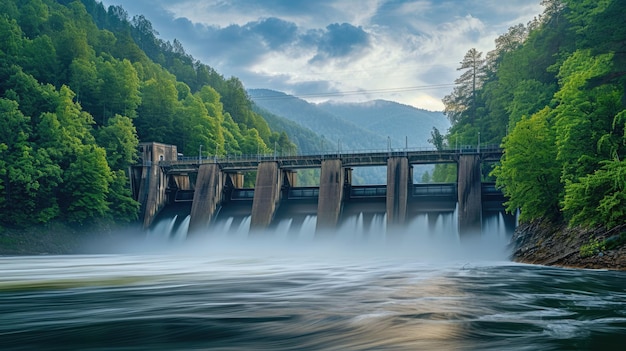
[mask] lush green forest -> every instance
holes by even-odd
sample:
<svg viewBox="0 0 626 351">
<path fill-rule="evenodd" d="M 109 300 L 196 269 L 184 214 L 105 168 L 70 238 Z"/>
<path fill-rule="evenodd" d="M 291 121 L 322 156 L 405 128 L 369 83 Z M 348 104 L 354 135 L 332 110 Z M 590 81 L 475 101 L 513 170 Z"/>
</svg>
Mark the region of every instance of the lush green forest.
<svg viewBox="0 0 626 351">
<path fill-rule="evenodd" d="M 614 226 L 626 223 L 626 28 L 623 23 L 626 10 L 626 2 L 619 0 L 544 0 L 545 12 L 527 25 L 514 26 L 496 40 L 496 49 L 486 55 L 471 48 L 462 60 L 456 88 L 444 100 L 446 114 L 452 125 L 444 140 L 447 145 L 476 145 L 479 136 L 482 143 L 501 143 L 506 151 L 501 162 L 491 173 L 508 197 L 507 210 L 521 209 L 521 219 L 525 221 L 542 218 L 587 226 Z"/>
<path fill-rule="evenodd" d="M 272 132 L 265 120 L 252 109 L 252 103 L 238 78 L 226 78 L 186 53 L 178 40 L 172 43 L 161 40 L 149 21 L 142 16 L 130 18 L 123 8 L 115 6 L 107 8 L 94 0 L 5 0 L 0 3 L 0 157 L 0 226 L 23 226 L 57 220 L 73 223 L 86 223 L 98 220 L 130 221 L 136 218 L 139 204 L 131 198 L 126 172 L 137 156 L 138 141 L 154 141 L 177 145 L 179 152 L 196 156 L 201 144 L 205 154 L 250 154 L 273 152 L 274 147 L 289 153 L 295 147 L 284 133 Z"/>
</svg>

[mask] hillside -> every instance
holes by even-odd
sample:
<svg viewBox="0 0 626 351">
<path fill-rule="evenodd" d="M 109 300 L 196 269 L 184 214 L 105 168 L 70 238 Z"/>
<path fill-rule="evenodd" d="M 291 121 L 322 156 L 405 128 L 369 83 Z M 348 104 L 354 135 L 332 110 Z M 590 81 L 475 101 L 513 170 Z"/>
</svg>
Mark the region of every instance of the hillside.
<svg viewBox="0 0 626 351">
<path fill-rule="evenodd" d="M 330 141 L 330 145 L 325 143 L 323 147 L 324 151 L 333 151 L 339 148 L 343 150 L 378 149 L 386 148 L 386 137 L 366 129 L 354 123 L 341 118 L 299 98 L 275 91 L 264 89 L 251 89 L 247 92 L 255 104 L 274 114 L 295 122 L 302 126 L 311 130 L 326 140 Z"/>
<path fill-rule="evenodd" d="M 391 140 L 391 147 L 404 147 L 408 142 L 408 147 L 422 147 L 426 146 L 433 147 L 426 142 L 431 136 L 432 127 L 435 127 L 443 133 L 449 128 L 449 124 L 442 112 L 433 112 L 420 109 L 390 101 L 380 100 L 375 100 L 365 103 L 350 103 L 328 102 L 315 105 L 323 110 L 384 137 L 389 136 Z"/>
<path fill-rule="evenodd" d="M 287 150 L 287 152 L 298 152 L 304 154 L 308 154 L 319 153 L 324 145 L 329 145 L 332 143 L 311 130 L 293 121 L 270 112 L 254 103 L 253 107 L 253 111 L 260 115 L 265 119 L 272 130 L 277 132 L 284 133 L 288 136 L 290 141 L 295 145 L 297 149 L 291 150 Z"/>
<path fill-rule="evenodd" d="M 274 114 L 295 122 L 313 131 L 331 142 L 335 149 L 337 145 L 337 140 L 341 140 L 342 149 L 386 149 L 388 145 L 388 136 L 391 140 L 391 146 L 397 148 L 404 148 L 408 140 L 408 147 L 427 147 L 433 126 L 444 132 L 449 125 L 443 113 L 427 111 L 389 101 L 379 100 L 363 103 L 353 103 L 331 102 L 319 104 L 309 103 L 299 98 L 275 91 L 264 89 L 252 89 L 248 91 L 252 100 L 258 105 Z"/>
</svg>

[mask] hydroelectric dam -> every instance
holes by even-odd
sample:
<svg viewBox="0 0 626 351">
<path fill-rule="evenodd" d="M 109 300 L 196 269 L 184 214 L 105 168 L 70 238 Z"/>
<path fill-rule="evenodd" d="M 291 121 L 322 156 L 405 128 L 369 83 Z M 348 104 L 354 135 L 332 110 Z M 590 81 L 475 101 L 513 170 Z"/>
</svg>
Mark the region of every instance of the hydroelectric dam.
<svg viewBox="0 0 626 351">
<path fill-rule="evenodd" d="M 131 186 L 134 198 L 141 203 L 141 218 L 144 228 L 150 228 L 158 215 L 174 207 L 185 207 L 189 235 L 215 228 L 218 217 L 245 218 L 250 231 L 272 230 L 282 220 L 288 218 L 314 226 L 316 235 L 331 232 L 350 216 L 359 216 L 367 223 L 377 222 L 387 229 L 401 228 L 417 216 L 427 214 L 429 225 L 434 226 L 442 214 L 454 214 L 456 230 L 461 237 L 480 233 L 489 217 L 498 216 L 511 231 L 515 226 L 515 216 L 505 214 L 503 204 L 506 199 L 493 182 L 482 182 L 481 166 L 498 162 L 503 154 L 499 147 L 467 147 L 449 150 L 411 149 L 393 149 L 374 151 L 352 151 L 324 153 L 308 155 L 253 155 L 247 156 L 179 157 L 176 146 L 157 143 L 140 143 L 140 162 L 131 168 Z M 456 164 L 457 170 L 456 183 L 414 183 L 413 170 L 415 165 L 432 165 L 441 163 Z M 353 171 L 360 167 L 386 167 L 386 184 L 370 185 L 357 185 L 352 182 Z M 319 186 L 297 186 L 297 170 L 319 168 Z M 256 173 L 254 187 L 244 187 L 244 176 Z"/>
</svg>

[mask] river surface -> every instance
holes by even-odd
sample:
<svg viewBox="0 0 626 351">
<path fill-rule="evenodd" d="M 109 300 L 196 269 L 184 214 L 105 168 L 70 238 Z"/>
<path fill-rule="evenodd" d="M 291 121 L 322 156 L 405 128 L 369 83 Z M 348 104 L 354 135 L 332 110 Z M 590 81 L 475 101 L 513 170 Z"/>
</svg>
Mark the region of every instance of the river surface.
<svg viewBox="0 0 626 351">
<path fill-rule="evenodd" d="M 626 345 L 626 273 L 539 267 L 508 262 L 503 248 L 480 243 L 473 245 L 430 242 L 360 244 L 348 241 L 276 241 L 259 239 L 236 241 L 189 241 L 172 247 L 152 247 L 145 241 L 134 242 L 135 249 L 120 253 L 100 255 L 0 257 L 0 350 L 620 350 Z"/>
</svg>

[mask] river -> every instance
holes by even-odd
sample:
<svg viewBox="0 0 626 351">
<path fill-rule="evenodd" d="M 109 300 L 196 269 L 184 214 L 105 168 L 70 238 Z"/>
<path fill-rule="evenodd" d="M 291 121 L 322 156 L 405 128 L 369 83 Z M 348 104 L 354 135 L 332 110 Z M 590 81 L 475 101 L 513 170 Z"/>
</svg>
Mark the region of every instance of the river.
<svg viewBox="0 0 626 351">
<path fill-rule="evenodd" d="M 411 240 L 382 240 L 373 236 L 358 239 L 348 236 L 326 240 L 258 237 L 250 238 L 200 238 L 156 244 L 149 238 L 127 242 L 117 246 L 117 252 L 89 255 L 0 257 L 0 350 L 623 350 L 626 339 L 626 272 L 565 269 L 517 264 L 507 260 L 506 240 L 493 239 L 462 242 L 426 234 Z"/>
</svg>

